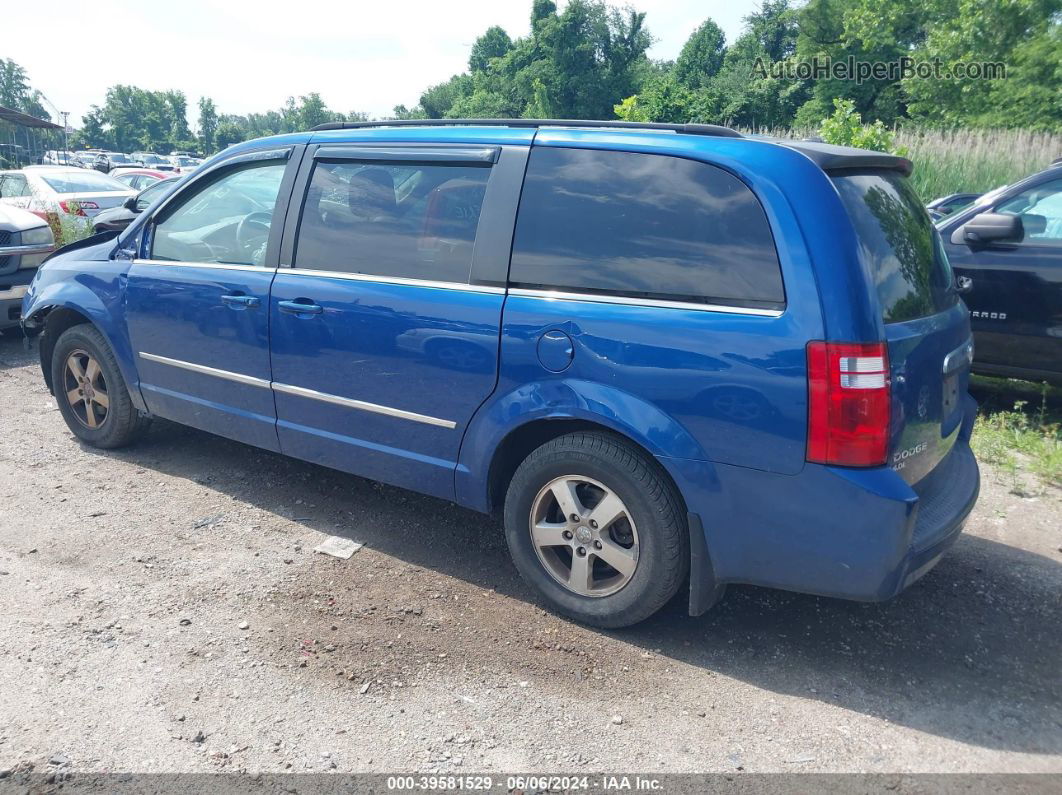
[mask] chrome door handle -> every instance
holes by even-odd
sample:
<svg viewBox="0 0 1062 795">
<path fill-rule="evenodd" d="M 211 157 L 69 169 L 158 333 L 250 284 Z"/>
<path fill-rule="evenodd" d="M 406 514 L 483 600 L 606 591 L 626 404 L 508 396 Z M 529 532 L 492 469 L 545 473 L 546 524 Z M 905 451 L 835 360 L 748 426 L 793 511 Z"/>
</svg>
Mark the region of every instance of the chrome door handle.
<svg viewBox="0 0 1062 795">
<path fill-rule="evenodd" d="M 319 305 L 305 302 L 282 300 L 277 305 L 280 311 L 291 314 L 322 314 L 323 308 Z"/>
<path fill-rule="evenodd" d="M 250 308 L 259 306 L 260 302 L 258 297 L 236 294 L 221 295 L 222 302 L 227 305 L 234 308 Z"/>
</svg>

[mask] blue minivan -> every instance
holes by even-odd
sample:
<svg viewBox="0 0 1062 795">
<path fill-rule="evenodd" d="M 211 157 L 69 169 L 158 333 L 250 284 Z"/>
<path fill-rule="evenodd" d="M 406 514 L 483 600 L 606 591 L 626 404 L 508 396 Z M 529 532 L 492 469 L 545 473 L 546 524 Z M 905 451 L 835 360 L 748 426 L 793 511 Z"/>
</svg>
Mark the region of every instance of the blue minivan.
<svg viewBox="0 0 1062 795">
<path fill-rule="evenodd" d="M 72 433 L 85 444 L 108 449 L 132 442 L 154 416 L 501 516 L 515 567 L 550 607 L 576 620 L 601 627 L 627 626 L 650 616 L 685 587 L 691 615 L 707 610 L 733 582 L 860 600 L 891 598 L 928 571 L 957 536 L 978 495 L 979 473 L 969 442 L 976 404 L 966 395 L 973 348 L 967 309 L 959 299 L 940 239 L 907 180 L 912 164 L 901 157 L 816 143 L 748 137 L 717 126 L 521 120 L 339 123 L 240 144 L 214 157 L 118 235 L 102 235 L 65 247 L 42 266 L 23 302 L 24 323 L 39 330 L 43 374 Z"/>
</svg>

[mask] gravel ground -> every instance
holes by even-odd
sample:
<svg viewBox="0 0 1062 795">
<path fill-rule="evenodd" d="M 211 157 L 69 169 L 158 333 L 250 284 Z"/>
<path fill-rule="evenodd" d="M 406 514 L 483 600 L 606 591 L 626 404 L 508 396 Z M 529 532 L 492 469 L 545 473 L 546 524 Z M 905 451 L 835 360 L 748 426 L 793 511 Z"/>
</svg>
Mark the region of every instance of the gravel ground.
<svg viewBox="0 0 1062 795">
<path fill-rule="evenodd" d="M 77 445 L 47 394 L 35 358 L 19 339 L 0 339 L 0 497 L 0 770 L 55 765 L 83 771 L 647 771 L 1062 772 L 1062 497 L 1056 489 L 1032 499 L 1015 495 L 989 470 L 966 534 L 933 572 L 890 604 L 866 605 L 747 587 L 731 588 L 723 604 L 699 619 L 684 617 L 680 601 L 633 631 L 605 632 L 578 627 L 541 610 L 515 574 L 495 521 L 456 507 L 159 421 L 136 448 L 105 453 Z M 347 536 L 366 545 L 346 562 L 311 551 L 327 535 Z"/>
</svg>

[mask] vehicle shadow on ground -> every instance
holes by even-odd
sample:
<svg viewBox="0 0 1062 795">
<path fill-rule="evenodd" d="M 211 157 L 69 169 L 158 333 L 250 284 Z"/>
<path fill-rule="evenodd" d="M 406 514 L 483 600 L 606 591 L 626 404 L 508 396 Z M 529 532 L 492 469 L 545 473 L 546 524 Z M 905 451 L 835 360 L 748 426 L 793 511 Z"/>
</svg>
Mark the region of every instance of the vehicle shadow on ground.
<svg viewBox="0 0 1062 795">
<path fill-rule="evenodd" d="M 817 700 L 916 729 L 987 748 L 1038 753 L 1062 753 L 1062 703 L 1058 667 L 1062 656 L 1062 564 L 1042 556 L 973 536 L 964 536 L 933 572 L 894 601 L 884 604 L 862 604 L 750 587 L 732 587 L 726 599 L 706 615 L 693 619 L 685 615 L 681 594 L 659 615 L 630 630 L 600 633 L 618 643 L 629 644 L 781 694 Z M 441 501 L 266 452 L 159 420 L 139 446 L 120 451 L 85 450 L 197 482 L 236 499 L 327 534 L 348 536 L 394 558 L 530 603 L 535 599 L 511 567 L 498 521 Z"/>
</svg>

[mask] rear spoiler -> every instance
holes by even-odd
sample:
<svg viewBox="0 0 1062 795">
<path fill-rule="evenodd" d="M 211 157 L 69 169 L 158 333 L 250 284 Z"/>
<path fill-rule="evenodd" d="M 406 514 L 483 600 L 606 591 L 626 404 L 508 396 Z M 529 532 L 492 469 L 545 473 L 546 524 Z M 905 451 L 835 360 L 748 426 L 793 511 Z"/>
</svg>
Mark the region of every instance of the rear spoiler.
<svg viewBox="0 0 1062 795">
<path fill-rule="evenodd" d="M 886 153 L 812 141 L 776 140 L 777 143 L 799 152 L 813 161 L 824 171 L 829 172 L 870 169 L 885 169 L 897 171 L 905 176 L 910 176 L 913 170 L 913 163 L 906 158 Z"/>
</svg>

